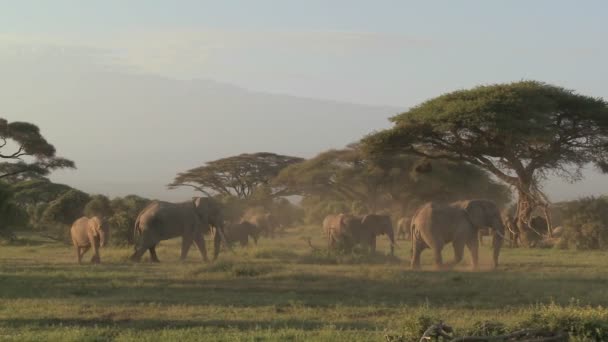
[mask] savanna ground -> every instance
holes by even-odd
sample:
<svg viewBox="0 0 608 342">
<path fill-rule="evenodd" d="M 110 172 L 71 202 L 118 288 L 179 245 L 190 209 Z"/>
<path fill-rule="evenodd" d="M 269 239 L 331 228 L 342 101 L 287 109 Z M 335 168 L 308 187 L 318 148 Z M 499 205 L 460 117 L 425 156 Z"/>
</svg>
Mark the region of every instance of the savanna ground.
<svg viewBox="0 0 608 342">
<path fill-rule="evenodd" d="M 469 272 L 466 258 L 462 265 L 450 272 L 431 271 L 431 252 L 423 253 L 423 271 L 409 271 L 409 244 L 400 240 L 395 259 L 380 255 L 373 257 L 350 256 L 337 259 L 320 252 L 313 252 L 302 237 L 310 236 L 319 248 L 324 246 L 320 227 L 298 227 L 273 240 L 262 239 L 259 245 L 246 248 L 235 247 L 234 253 L 223 252 L 215 263 L 202 264 L 196 248 L 191 249 L 188 262 L 178 262 L 179 240 L 163 242 L 158 250 L 162 264 L 128 262 L 131 247 L 110 247 L 102 251 L 102 265 L 76 265 L 74 250 L 66 245 L 29 236 L 23 237 L 20 245 L 0 246 L 0 341 L 129 341 L 133 340 L 166 341 L 384 341 L 386 334 L 401 337 L 401 341 L 416 341 L 422 327 L 441 319 L 455 327 L 458 333 L 472 332 L 482 321 L 501 321 L 508 330 L 524 326 L 543 325 L 596 331 L 595 337 L 572 340 L 600 340 L 596 327 L 608 334 L 608 277 L 608 253 L 548 250 L 503 249 L 499 271 Z M 388 251 L 386 239 L 380 238 L 379 252 Z M 490 251 L 485 246 L 480 258 L 487 263 Z M 445 258 L 451 258 L 451 249 L 445 249 Z"/>
</svg>

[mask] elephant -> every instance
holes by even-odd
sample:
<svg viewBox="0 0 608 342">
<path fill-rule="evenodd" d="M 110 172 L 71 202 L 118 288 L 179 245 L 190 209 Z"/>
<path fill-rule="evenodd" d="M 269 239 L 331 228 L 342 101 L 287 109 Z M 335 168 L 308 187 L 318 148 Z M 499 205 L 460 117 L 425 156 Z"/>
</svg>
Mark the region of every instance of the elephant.
<svg viewBox="0 0 608 342">
<path fill-rule="evenodd" d="M 483 240 L 484 236 L 490 236 L 491 234 L 490 229 L 483 227 L 485 228 L 479 228 L 478 230 L 478 234 L 479 244 L 482 245 L 483 245 Z"/>
<path fill-rule="evenodd" d="M 361 230 L 360 226 L 361 224 L 361 219 L 355 216 L 348 214 L 338 214 L 334 215 L 327 215 L 323 222 L 323 229 L 326 235 L 328 243 L 328 250 L 332 250 L 336 248 L 338 244 L 339 244 L 350 251 L 357 241 L 356 237 L 354 233 Z"/>
<path fill-rule="evenodd" d="M 221 204 L 212 198 L 194 197 L 190 202 L 172 203 L 160 201 L 153 201 L 141 211 L 135 223 L 134 235 L 137 236 L 134 254 L 130 257 L 134 261 L 139 261 L 144 253 L 149 250 L 152 262 L 159 262 L 155 248 L 160 241 L 182 236 L 181 257 L 182 261 L 186 259 L 189 249 L 194 241 L 197 246 L 203 259 L 206 263 L 208 259 L 203 234 L 210 232 L 210 226 L 215 227 L 214 244 L 214 261 L 218 256 L 221 243 L 227 244 L 224 232 L 224 222 Z"/>
<path fill-rule="evenodd" d="M 256 226 L 261 234 L 262 235 L 272 238 L 274 238 L 276 226 L 277 226 L 275 217 L 271 214 L 266 212 L 264 213 L 254 213 L 250 215 L 245 216 L 240 222 L 248 222 Z"/>
<path fill-rule="evenodd" d="M 410 229 L 411 219 L 407 217 L 403 217 L 398 220 L 397 225 L 397 239 L 406 240 L 410 240 L 411 238 L 410 233 Z"/>
<path fill-rule="evenodd" d="M 441 252 L 445 244 L 452 242 L 455 258 L 452 265 L 460 262 L 463 257 L 465 244 L 471 253 L 473 270 L 478 267 L 478 250 L 479 246 L 478 235 L 478 229 L 490 227 L 493 232 L 493 252 L 492 267 L 496 269 L 504 235 L 504 227 L 499 209 L 492 200 L 476 199 L 444 204 L 430 202 L 422 206 L 416 213 L 412 222 L 411 230 L 412 238 L 412 255 L 411 266 L 415 269 L 420 269 L 420 256 L 422 251 L 427 248 L 431 248 L 434 253 L 434 259 L 436 268 L 440 269 L 444 268 Z"/>
<path fill-rule="evenodd" d="M 347 250 L 351 250 L 355 244 L 360 244 L 370 249 L 372 253 L 376 251 L 376 240 L 378 235 L 387 234 L 391 243 L 391 255 L 394 255 L 394 232 L 391 220 L 389 216 L 372 214 L 359 217 L 347 214 L 340 214 L 336 215 L 328 215 L 323 222 L 323 227 L 328 240 L 328 250 L 335 249 L 337 244 L 341 243 Z"/>
<path fill-rule="evenodd" d="M 104 247 L 109 239 L 109 228 L 106 221 L 96 216 L 92 217 L 93 218 L 83 217 L 76 220 L 71 227 L 70 232 L 72 241 L 76 251 L 78 263 L 81 264 L 83 255 L 92 247 L 93 249 L 93 256 L 91 260 L 92 263 L 100 263 L 101 261 L 99 251 L 100 247 Z"/>
<path fill-rule="evenodd" d="M 247 246 L 249 241 L 249 237 L 251 237 L 256 245 L 259 237 L 260 232 L 258 227 L 247 221 L 242 221 L 242 222 L 234 224 L 227 225 L 225 228 L 225 232 L 227 243 L 231 244 L 239 242 L 242 247 Z"/>
</svg>

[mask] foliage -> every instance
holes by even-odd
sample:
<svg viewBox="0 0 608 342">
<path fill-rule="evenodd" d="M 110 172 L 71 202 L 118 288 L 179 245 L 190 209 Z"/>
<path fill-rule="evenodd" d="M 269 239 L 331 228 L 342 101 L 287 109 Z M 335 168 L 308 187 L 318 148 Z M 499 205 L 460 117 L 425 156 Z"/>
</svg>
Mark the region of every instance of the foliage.
<svg viewBox="0 0 608 342">
<path fill-rule="evenodd" d="M 8 180 L 12 183 L 22 180 L 41 177 L 47 175 L 53 170 L 64 168 L 75 168 L 75 163 L 67 159 L 56 156 L 56 150 L 41 134 L 39 129 L 36 125 L 25 122 L 13 122 L 9 123 L 6 119 L 0 118 L 0 158 L 8 161 L 0 163 L 0 179 Z M 29 161 L 24 160 L 28 157 Z"/>
<path fill-rule="evenodd" d="M 69 226 L 77 219 L 83 215 L 84 207 L 90 200 L 90 196 L 84 192 L 74 189 L 72 189 L 50 202 L 42 216 L 42 220 L 47 223 L 57 223 Z"/>
<path fill-rule="evenodd" d="M 399 154 L 385 155 L 368 155 L 357 145 L 352 145 L 345 149 L 327 151 L 307 161 L 289 166 L 280 173 L 272 182 L 304 197 L 302 204 L 306 211 L 307 222 L 321 222 L 326 215 L 344 212 L 363 214 L 380 211 L 392 212 L 396 217 L 412 211 L 424 202 L 432 200 L 459 200 L 464 198 L 479 197 L 491 198 L 502 204 L 508 202 L 510 197 L 509 189 L 490 178 L 486 172 L 474 166 L 448 161 L 435 161 L 431 162 L 415 156 Z"/>
<path fill-rule="evenodd" d="M 113 210 L 109 198 L 103 195 L 93 195 L 87 204 L 83 207 L 83 214 L 88 217 L 97 216 L 103 218 L 108 218 L 113 215 Z"/>
<path fill-rule="evenodd" d="M 234 196 L 244 199 L 251 197 L 257 191 L 270 191 L 270 197 L 286 195 L 282 189 L 268 188 L 271 179 L 275 177 L 286 166 L 302 161 L 301 158 L 261 152 L 252 154 L 243 154 L 209 162 L 202 166 L 178 174 L 169 187 L 173 188 L 183 186 L 191 187 L 208 196 L 215 195 Z"/>
<path fill-rule="evenodd" d="M 519 197 L 518 225 L 525 245 L 528 232 L 526 225 L 535 206 L 547 204 L 546 198 L 539 189 L 541 179 L 552 173 L 571 181 L 581 178 L 581 169 L 590 162 L 608 171 L 608 151 L 605 147 L 608 143 L 608 105 L 603 99 L 587 97 L 566 89 L 534 81 L 523 81 L 513 83 L 484 86 L 452 92 L 427 101 L 393 118 L 394 127 L 369 136 L 364 141 L 366 148 L 376 154 L 407 152 L 435 159 L 443 159 L 469 163 L 489 171 L 498 178 L 517 189 Z"/>
<path fill-rule="evenodd" d="M 134 195 L 129 195 L 121 198 L 117 197 L 110 201 L 110 207 L 112 215 L 109 219 L 109 224 L 111 232 L 112 245 L 118 245 L 133 244 L 133 233 L 135 221 L 140 212 L 147 206 L 150 200 Z"/>
<path fill-rule="evenodd" d="M 6 184 L 0 181 L 0 239 L 4 239 L 13 240 L 13 231 L 17 228 L 24 227 L 27 223 L 26 212 L 21 208 L 17 206 L 14 200 L 14 194 L 11 188 Z"/>
<path fill-rule="evenodd" d="M 608 198 L 604 197 L 597 198 L 589 197 L 567 203 L 564 212 L 564 224 L 565 230 L 563 238 L 565 244 L 569 245 L 581 250 L 594 249 L 600 249 L 604 250 L 608 249 Z"/>
</svg>

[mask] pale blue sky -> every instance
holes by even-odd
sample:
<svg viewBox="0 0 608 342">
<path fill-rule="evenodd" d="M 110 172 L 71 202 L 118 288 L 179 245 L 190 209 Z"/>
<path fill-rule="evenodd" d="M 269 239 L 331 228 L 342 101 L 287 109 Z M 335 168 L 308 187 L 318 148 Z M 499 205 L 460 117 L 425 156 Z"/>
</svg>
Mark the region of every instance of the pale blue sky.
<svg viewBox="0 0 608 342">
<path fill-rule="evenodd" d="M 607 96 L 604 81 L 608 76 L 604 62 L 608 56 L 608 25 L 604 24 L 608 13 L 608 1 L 513 0 L 509 1 L 381 1 L 328 0 L 186 1 L 117 0 L 113 1 L 41 1 L 1 1 L 0 32 L 11 37 L 109 50 L 126 65 L 171 77 L 184 78 L 210 78 L 259 90 L 372 104 L 411 105 L 441 92 L 482 83 L 523 79 L 539 79 L 573 88 L 597 96 Z"/>
<path fill-rule="evenodd" d="M 329 148 L 339 148 L 376 129 L 388 127 L 387 118 L 422 101 L 448 91 L 488 83 L 535 79 L 567 87 L 588 95 L 608 98 L 608 1 L 501 0 L 452 1 L 258 0 L 184 1 L 122 0 L 90 1 L 70 0 L 0 1 L 0 117 L 36 122 L 64 156 L 74 159 L 79 167 L 78 171 L 57 173 L 56 179 L 91 191 L 122 195 L 126 191 L 161 197 L 175 173 L 213 159 L 237 153 L 264 150 L 308 157 Z M 586 182 L 569 185 L 553 180 L 546 185 L 554 200 L 608 192 L 605 177 L 591 172 Z M 300 98 L 322 99 L 346 103 L 307 101 Z M 157 154 L 168 156 L 164 163 L 158 164 Z M 155 168 L 138 169 L 138 165 L 155 164 Z M 300 97 L 270 96 L 266 92 Z M 314 127 L 321 118 L 323 129 Z M 345 103 L 364 104 L 373 106 L 352 106 Z M 105 165 L 123 165 L 118 170 Z"/>
</svg>

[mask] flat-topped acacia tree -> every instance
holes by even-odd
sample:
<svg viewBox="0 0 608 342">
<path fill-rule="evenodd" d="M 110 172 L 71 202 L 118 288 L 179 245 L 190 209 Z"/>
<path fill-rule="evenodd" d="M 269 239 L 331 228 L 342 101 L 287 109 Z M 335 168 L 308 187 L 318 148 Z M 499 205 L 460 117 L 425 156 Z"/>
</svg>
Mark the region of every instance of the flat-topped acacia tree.
<svg viewBox="0 0 608 342">
<path fill-rule="evenodd" d="M 70 160 L 56 156 L 56 152 L 55 147 L 44 138 L 36 125 L 25 122 L 8 122 L 6 119 L 0 118 L 0 180 L 12 183 L 22 180 L 32 178 L 39 178 L 48 175 L 52 170 L 66 168 L 75 168 L 74 162 Z"/>
<path fill-rule="evenodd" d="M 583 167 L 592 163 L 608 172 L 608 106 L 605 100 L 582 95 L 570 90 L 536 81 L 522 81 L 513 83 L 479 86 L 469 90 L 461 90 L 445 94 L 425 102 L 390 119 L 395 124 L 392 128 L 372 134 L 362 140 L 369 153 L 407 152 L 433 159 L 445 159 L 468 162 L 486 170 L 514 188 L 518 196 L 518 207 L 516 221 L 522 245 L 529 246 L 530 238 L 529 220 L 535 207 L 548 204 L 546 198 L 540 189 L 540 182 L 552 173 L 570 182 L 580 180 Z"/>
<path fill-rule="evenodd" d="M 204 165 L 178 174 L 172 183 L 167 186 L 171 189 L 181 187 L 190 187 L 208 196 L 218 195 L 233 196 L 243 199 L 249 198 L 262 188 L 270 187 L 270 181 L 283 169 L 292 164 L 302 162 L 304 159 L 298 157 L 288 156 L 265 152 L 259 152 L 251 154 L 242 154 L 208 162 Z M 269 197 L 275 197 L 289 195 L 285 189 L 269 189 Z"/>
</svg>

